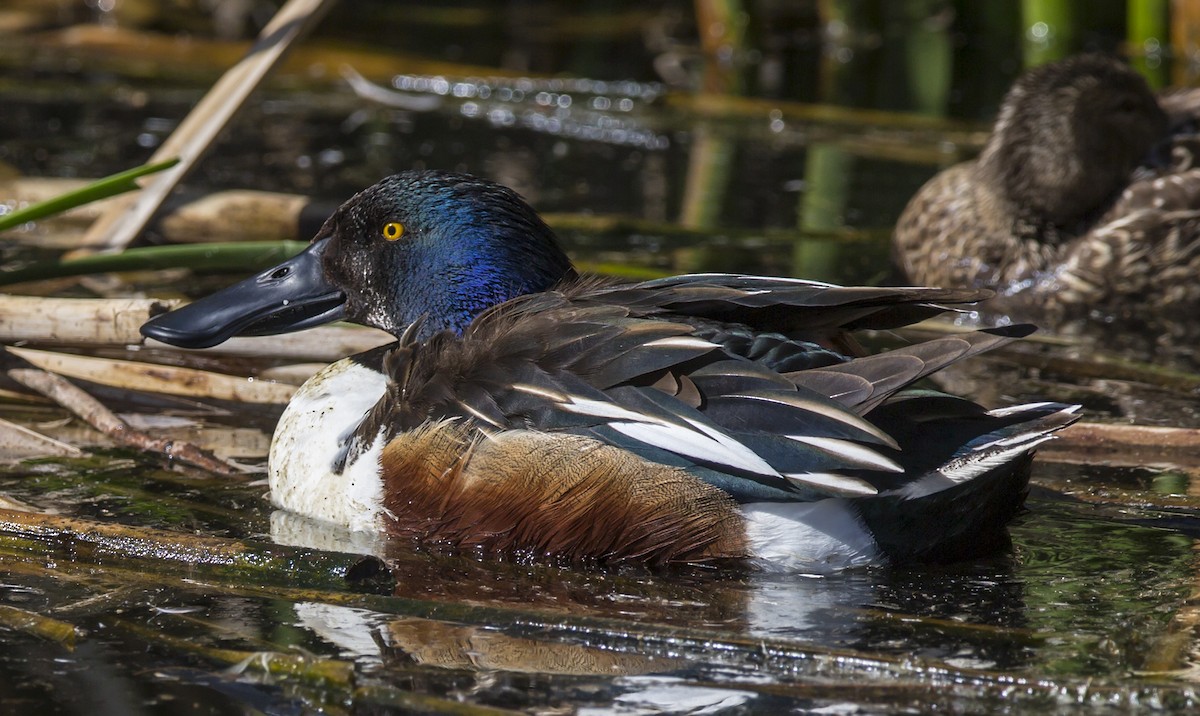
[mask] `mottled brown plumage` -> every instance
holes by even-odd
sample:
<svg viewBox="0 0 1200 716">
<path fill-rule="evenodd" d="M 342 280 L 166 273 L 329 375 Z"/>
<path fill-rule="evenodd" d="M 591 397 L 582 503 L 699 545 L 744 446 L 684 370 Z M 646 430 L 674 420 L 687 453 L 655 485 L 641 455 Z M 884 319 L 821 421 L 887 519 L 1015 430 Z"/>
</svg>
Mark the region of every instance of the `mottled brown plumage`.
<svg viewBox="0 0 1200 716">
<path fill-rule="evenodd" d="M 1115 59 L 1086 54 L 1034 69 L 1016 82 L 1005 99 L 990 140 L 978 160 L 953 166 L 931 179 L 910 202 L 899 219 L 894 236 L 895 258 L 909 281 L 947 286 L 995 288 L 1003 299 L 992 306 L 1037 314 L 1072 316 L 1097 311 L 1107 315 L 1146 315 L 1189 310 L 1200 304 L 1200 240 L 1200 170 L 1193 166 L 1200 92 L 1183 92 L 1156 97 L 1137 73 Z"/>
<path fill-rule="evenodd" d="M 381 463 L 389 532 L 463 550 L 557 558 L 569 561 L 596 559 L 609 563 L 632 562 L 649 564 L 692 563 L 748 556 L 742 520 L 731 497 L 680 469 L 649 462 L 619 448 L 577 435 L 514 431 L 481 435 L 453 421 L 431 422 L 393 439 L 384 450 Z"/>
</svg>

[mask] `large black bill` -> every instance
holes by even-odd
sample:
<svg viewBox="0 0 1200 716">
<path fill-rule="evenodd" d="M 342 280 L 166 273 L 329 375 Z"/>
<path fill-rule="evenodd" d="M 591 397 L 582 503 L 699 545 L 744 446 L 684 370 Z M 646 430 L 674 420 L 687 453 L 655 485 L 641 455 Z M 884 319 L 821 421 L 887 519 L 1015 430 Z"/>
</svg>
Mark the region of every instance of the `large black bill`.
<svg viewBox="0 0 1200 716">
<path fill-rule="evenodd" d="M 314 243 L 291 259 L 225 289 L 171 312 L 160 315 L 143 324 L 140 330 L 144 336 L 184 348 L 207 348 L 239 335 L 269 335 L 296 331 L 342 318 L 345 295 L 325 279 L 321 265 L 321 254 L 328 240 L 324 239 Z"/>
</svg>

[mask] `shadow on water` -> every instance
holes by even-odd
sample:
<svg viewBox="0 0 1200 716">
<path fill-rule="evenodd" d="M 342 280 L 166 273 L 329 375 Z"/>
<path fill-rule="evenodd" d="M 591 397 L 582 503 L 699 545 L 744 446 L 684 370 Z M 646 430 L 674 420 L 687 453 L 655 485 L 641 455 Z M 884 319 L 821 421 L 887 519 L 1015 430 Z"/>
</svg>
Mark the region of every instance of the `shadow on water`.
<svg viewBox="0 0 1200 716">
<path fill-rule="evenodd" d="M 1012 553 L 976 563 L 817 577 L 730 569 L 651 573 L 479 560 L 307 530 L 269 511 L 260 476 L 220 480 L 103 449 L 92 458 L 22 463 L 0 473 L 4 496 L 96 524 L 152 527 L 243 546 L 253 565 L 278 544 L 295 571 L 232 572 L 204 563 L 185 567 L 128 543 L 101 550 L 82 527 L 3 532 L 0 607 L 20 610 L 0 617 L 0 702 L 6 710 L 62 714 L 379 712 L 492 713 L 484 708 L 589 713 L 953 710 L 976 713 L 1194 705 L 1197 472 L 1194 450 L 1116 455 L 1096 466 L 1047 449 L 1027 511 L 1012 528 Z M 1070 28 L 1026 2 L 1027 19 L 1007 5 L 930 1 L 898 3 L 758 2 L 713 41 L 700 42 L 693 3 L 568 5 L 343 3 L 238 119 L 189 182 L 194 190 L 253 188 L 340 200 L 384 175 L 413 166 L 471 171 L 510 184 L 557 223 L 574 257 L 586 265 L 626 272 L 742 271 L 856 282 L 888 281 L 887 235 L 907 199 L 933 172 L 978 150 L 996 105 L 1027 54 L 1116 48 L 1126 36 L 1123 14 L 1091 8 Z M 31 24 L 7 31 L 0 55 L 0 168 L 6 175 L 101 176 L 146 160 L 238 49 L 215 35 L 243 36 L 252 19 L 230 11 L 219 17 L 153 3 L 118 3 L 114 13 L 81 7 L 45 16 L 38 3 L 16 3 Z M 955 368 L 943 385 L 991 404 L 1047 398 L 1084 403 L 1090 416 L 1174 427 L 1198 427 L 1196 359 L 1185 326 L 1143 336 L 1130 327 L 1093 326 L 1046 342 L 1025 344 Z M 187 400 L 146 406 L 117 391 L 102 394 L 118 411 L 184 417 L 240 459 L 262 462 L 275 413 Z M 419 112 L 356 96 L 339 73 L 345 61 L 385 92 L 440 99 L 438 109 Z M 391 571 L 359 580 L 353 567 L 333 579 L 304 570 L 332 553 L 369 554 L 382 549 Z M 6 403 L 3 413 L 80 444 L 96 440 L 47 406 Z M 7 262 L 79 235 L 49 224 L 23 230 L 0 250 Z M 1165 81 L 1183 81 L 1183 60 L 1139 58 Z M 175 275 L 147 283 L 156 294 L 207 292 Z M 1059 45 L 1045 39 L 1046 27 L 1063 31 Z M 171 37 L 190 35 L 186 57 Z M 100 24 L 131 35 L 95 34 Z M 62 293 L 94 295 L 72 283 Z"/>
</svg>

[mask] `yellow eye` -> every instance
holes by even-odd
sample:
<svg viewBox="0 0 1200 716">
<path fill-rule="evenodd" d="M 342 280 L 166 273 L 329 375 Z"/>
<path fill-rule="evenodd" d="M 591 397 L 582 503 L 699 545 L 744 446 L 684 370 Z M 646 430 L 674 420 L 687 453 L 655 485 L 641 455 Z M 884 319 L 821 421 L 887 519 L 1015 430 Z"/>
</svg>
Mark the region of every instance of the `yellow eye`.
<svg viewBox="0 0 1200 716">
<path fill-rule="evenodd" d="M 389 241 L 395 241 L 402 237 L 404 231 L 404 227 L 401 223 L 395 222 L 388 222 L 382 227 L 382 236 Z"/>
</svg>

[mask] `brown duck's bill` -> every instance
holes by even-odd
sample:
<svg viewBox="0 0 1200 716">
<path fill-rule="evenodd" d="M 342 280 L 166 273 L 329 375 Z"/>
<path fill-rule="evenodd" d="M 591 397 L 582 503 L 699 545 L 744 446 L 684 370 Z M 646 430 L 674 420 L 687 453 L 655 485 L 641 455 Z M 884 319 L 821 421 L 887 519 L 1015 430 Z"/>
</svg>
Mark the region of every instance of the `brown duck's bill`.
<svg viewBox="0 0 1200 716">
<path fill-rule="evenodd" d="M 234 336 L 272 335 L 300 330 L 337 320 L 343 316 L 345 297 L 341 290 L 327 281 L 322 270 L 321 254 L 328 240 L 321 240 L 314 243 L 291 259 L 227 288 L 171 312 L 157 316 L 141 326 L 141 335 L 183 348 L 205 348 L 217 345 Z"/>
</svg>

